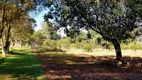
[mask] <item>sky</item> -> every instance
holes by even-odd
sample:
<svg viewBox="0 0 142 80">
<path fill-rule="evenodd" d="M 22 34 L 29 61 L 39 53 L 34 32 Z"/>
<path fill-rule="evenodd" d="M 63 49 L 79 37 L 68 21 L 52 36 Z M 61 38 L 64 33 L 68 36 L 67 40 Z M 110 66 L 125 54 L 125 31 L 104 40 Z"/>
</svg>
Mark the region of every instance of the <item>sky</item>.
<svg viewBox="0 0 142 80">
<path fill-rule="evenodd" d="M 30 12 L 29 15 L 30 17 L 35 19 L 36 21 L 36 25 L 37 25 L 34 29 L 35 31 L 39 31 L 37 30 L 41 29 L 42 24 L 44 21 L 44 17 L 43 17 L 48 11 L 48 9 L 45 9 L 40 12 L 36 14 L 34 12 Z"/>
<path fill-rule="evenodd" d="M 30 12 L 29 15 L 30 17 L 35 19 L 36 20 L 36 24 L 37 26 L 33 29 L 36 31 L 40 30 L 42 26 L 42 24 L 44 21 L 44 17 L 43 17 L 49 10 L 50 9 L 45 9 L 43 10 L 37 14 L 33 13 L 35 12 Z M 58 30 L 57 33 L 59 35 L 62 37 L 66 37 L 66 34 L 64 32 L 64 28 L 62 28 Z M 52 20 L 51 19 L 51 21 L 52 21 Z"/>
<path fill-rule="evenodd" d="M 44 17 L 43 16 L 50 10 L 48 9 L 43 9 L 42 11 L 37 14 L 33 13 L 35 12 L 30 12 L 29 15 L 30 17 L 35 19 L 36 20 L 36 24 L 37 26 L 33 29 L 36 31 L 40 30 L 42 26 L 42 24 L 44 21 Z M 64 31 L 65 28 L 60 28 L 57 32 L 57 34 L 61 36 L 62 37 L 66 37 L 66 35 Z M 87 31 L 83 29 L 80 30 L 84 32 L 87 33 Z"/>
</svg>

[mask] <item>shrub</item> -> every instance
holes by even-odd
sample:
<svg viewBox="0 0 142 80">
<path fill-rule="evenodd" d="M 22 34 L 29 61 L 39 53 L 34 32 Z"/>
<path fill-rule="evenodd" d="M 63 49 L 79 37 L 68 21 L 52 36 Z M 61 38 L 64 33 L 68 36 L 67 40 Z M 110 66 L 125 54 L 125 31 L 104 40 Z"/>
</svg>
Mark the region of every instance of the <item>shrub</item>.
<svg viewBox="0 0 142 80">
<path fill-rule="evenodd" d="M 83 49 L 87 52 L 92 52 L 92 45 L 90 44 L 85 43 L 83 47 Z"/>
<path fill-rule="evenodd" d="M 60 49 L 61 49 L 62 45 L 61 41 L 59 40 L 60 41 L 56 41 L 57 45 L 57 48 Z"/>
<path fill-rule="evenodd" d="M 44 47 L 48 49 L 57 49 L 58 47 L 57 42 L 54 40 L 45 40 L 42 45 Z"/>
<path fill-rule="evenodd" d="M 71 44 L 70 45 L 71 48 L 75 48 L 76 46 L 77 45 L 73 43 Z"/>
<path fill-rule="evenodd" d="M 70 48 L 71 40 L 71 38 L 69 37 L 67 37 L 61 41 L 63 42 L 61 43 L 62 47 L 66 48 Z"/>
<path fill-rule="evenodd" d="M 82 43 L 77 41 L 76 42 L 75 47 L 78 48 L 82 48 Z"/>
<path fill-rule="evenodd" d="M 110 49 L 108 50 L 112 51 L 114 48 L 114 47 L 111 43 L 109 47 Z"/>
<path fill-rule="evenodd" d="M 136 51 L 136 50 L 140 49 L 140 45 L 136 43 L 131 43 L 131 49 Z"/>
<path fill-rule="evenodd" d="M 125 50 L 129 49 L 133 50 L 137 51 L 135 50 L 141 49 L 141 46 L 135 42 L 132 42 L 128 44 L 122 43 L 121 44 L 121 48 Z"/>
<path fill-rule="evenodd" d="M 124 50 L 130 49 L 130 45 L 128 45 L 121 43 L 121 48 Z"/>
</svg>

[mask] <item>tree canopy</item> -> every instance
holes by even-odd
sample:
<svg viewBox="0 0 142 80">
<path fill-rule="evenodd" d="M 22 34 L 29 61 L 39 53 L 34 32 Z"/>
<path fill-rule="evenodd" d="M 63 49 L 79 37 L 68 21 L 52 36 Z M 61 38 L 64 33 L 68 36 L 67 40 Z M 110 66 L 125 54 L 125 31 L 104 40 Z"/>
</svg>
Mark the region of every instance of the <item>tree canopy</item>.
<svg viewBox="0 0 142 80">
<path fill-rule="evenodd" d="M 69 26 L 75 29 L 85 28 L 87 30 L 91 29 L 98 33 L 106 40 L 112 42 L 115 48 L 117 56 L 117 60 L 120 61 L 122 60 L 121 50 L 120 46 L 120 42 L 126 39 L 134 37 L 131 34 L 132 31 L 137 27 L 135 24 L 135 22 L 141 19 L 141 17 L 140 10 L 141 10 L 140 6 L 141 1 L 139 0 L 135 1 L 131 0 L 86 0 L 50 0 L 43 4 L 49 8 L 49 12 L 45 15 L 45 20 L 48 21 L 51 19 L 53 19 L 56 23 L 56 27 L 65 27 Z"/>
<path fill-rule="evenodd" d="M 11 35 L 11 31 L 15 31 L 11 29 L 17 29 L 17 32 L 19 28 L 23 26 L 24 28 L 21 29 L 27 28 L 25 27 L 31 27 L 29 23 L 31 21 L 27 21 L 29 20 L 28 12 L 32 9 L 34 8 L 34 4 L 32 0 L 1 0 L 0 3 L 0 13 L 1 11 L 0 16 L 0 39 L 2 39 L 2 56 L 5 57 L 5 53 L 8 53 L 9 52 L 10 40 Z M 24 29 L 23 31 L 25 31 Z M 21 25 L 22 24 L 24 25 Z"/>
</svg>

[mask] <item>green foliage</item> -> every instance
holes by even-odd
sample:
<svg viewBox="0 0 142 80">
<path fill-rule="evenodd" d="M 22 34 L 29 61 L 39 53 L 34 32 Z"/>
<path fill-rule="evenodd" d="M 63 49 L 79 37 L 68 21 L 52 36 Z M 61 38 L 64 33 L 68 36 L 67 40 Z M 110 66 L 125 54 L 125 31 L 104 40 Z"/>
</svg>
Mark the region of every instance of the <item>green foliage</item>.
<svg viewBox="0 0 142 80">
<path fill-rule="evenodd" d="M 88 30 L 90 29 L 96 32 L 101 35 L 103 39 L 108 41 L 112 43 L 115 47 L 115 49 L 117 56 L 116 56 L 118 61 L 122 59 L 120 44 L 122 40 L 123 41 L 129 38 L 133 38 L 136 36 L 132 34 L 134 30 L 137 26 L 135 24 L 136 21 L 140 20 L 140 17 L 142 17 L 141 12 L 142 10 L 141 5 L 142 1 L 140 0 L 130 0 L 126 1 L 122 0 L 102 0 L 104 1 L 98 0 L 60 0 L 58 1 L 54 0 L 50 1 L 52 2 L 48 1 L 46 2 L 48 8 L 51 8 L 48 13 L 44 16 L 45 21 L 47 21 L 47 22 L 51 19 L 55 19 L 53 20 L 57 23 L 56 24 L 52 23 L 58 28 L 59 28 L 63 26 L 66 27 L 70 26 L 70 33 L 67 35 L 71 36 L 71 43 L 75 43 L 76 41 L 77 40 L 77 45 L 79 44 L 78 42 L 82 42 L 82 38 L 80 37 L 77 39 L 76 34 L 77 35 L 75 30 L 78 30 L 82 28 L 86 28 Z M 85 46 L 84 50 L 85 49 L 89 48 L 91 47 Z M 97 43 L 100 44 L 99 40 L 98 39 Z M 135 46 L 135 50 L 137 47 L 139 46 Z M 89 42 L 93 42 L 93 43 L 95 42 L 91 41 Z M 61 6 L 56 6 L 59 5 Z"/>
<path fill-rule="evenodd" d="M 130 49 L 130 45 L 122 44 L 121 43 L 121 47 L 123 50 L 127 50 Z"/>
<path fill-rule="evenodd" d="M 54 48 L 58 45 L 56 45 L 56 41 L 54 40 L 56 40 L 60 37 L 56 34 L 58 33 L 53 29 L 56 28 L 52 25 L 51 24 L 50 22 L 46 22 L 48 23 L 43 23 L 42 25 L 42 29 L 35 32 L 34 33 L 31 38 L 30 41 L 31 45 L 33 43 L 35 43 L 39 46 L 43 45 L 44 46 L 48 46 L 48 48 Z M 51 40 L 51 44 L 50 42 Z"/>
<path fill-rule="evenodd" d="M 114 47 L 111 43 L 109 46 L 111 51 L 115 48 Z"/>
<path fill-rule="evenodd" d="M 75 0 L 69 1 L 71 0 L 64 0 L 60 2 L 60 5 L 63 5 L 57 7 L 53 9 L 55 10 L 50 10 L 50 13 L 47 15 L 60 15 L 61 17 L 60 19 L 56 18 L 58 23 L 61 24 L 58 26 L 57 24 L 57 27 L 63 26 L 67 27 L 67 25 L 70 25 L 71 27 L 71 31 L 70 29 L 71 34 L 68 35 L 75 37 L 75 32 L 73 30 L 77 29 L 79 29 L 83 27 L 87 27 L 87 29 L 90 29 L 100 34 L 106 40 L 110 41 L 114 41 L 115 38 L 115 41 L 119 42 L 128 38 L 131 37 L 130 31 L 131 32 L 135 28 L 134 24 L 136 20 L 137 15 L 135 13 L 131 7 L 127 6 L 124 7 L 126 8 L 122 8 L 122 5 L 126 4 L 126 5 L 128 4 L 121 1 L 109 1 L 111 0 L 103 1 L 96 0 L 94 1 L 90 0 L 86 1 L 78 0 L 77 1 Z M 55 4 L 59 4 L 56 1 L 53 1 L 51 4 L 51 5 Z M 45 19 L 51 19 L 47 16 L 45 16 Z M 69 11 L 67 12 L 62 13 L 62 11 Z M 60 13 L 58 14 L 53 14 L 55 13 Z M 111 6 L 106 6 L 109 5 Z M 98 17 L 93 17 L 96 16 Z M 72 31 L 72 27 L 73 29 Z M 77 7 L 74 7 L 75 6 Z M 61 14 L 60 12 L 61 11 Z M 127 26 L 128 25 L 130 26 Z"/>
<path fill-rule="evenodd" d="M 136 37 L 135 41 L 139 44 L 142 45 L 142 35 L 137 37 Z"/>
<path fill-rule="evenodd" d="M 71 43 L 75 43 L 78 36 L 79 35 L 81 35 L 80 31 L 76 29 L 72 28 L 70 28 L 67 32 L 67 36 L 70 37 L 71 37 Z"/>
<path fill-rule="evenodd" d="M 56 30 L 52 27 L 49 27 L 48 31 L 50 36 L 50 39 L 55 40 L 57 40 L 59 37 L 57 34 Z"/>
<path fill-rule="evenodd" d="M 92 46 L 88 44 L 85 44 L 83 48 L 86 52 L 92 52 Z"/>
<path fill-rule="evenodd" d="M 91 42 L 88 41 L 90 40 L 82 42 L 83 48 L 86 52 L 92 52 L 93 47 Z"/>
<path fill-rule="evenodd" d="M 55 40 L 45 40 L 42 45 L 44 47 L 48 49 L 57 49 L 58 48 L 57 43 Z"/>
<path fill-rule="evenodd" d="M 71 42 L 71 38 L 69 37 L 64 38 L 62 41 L 62 45 L 61 43 L 62 47 L 63 47 L 67 49 L 71 48 L 70 47 Z"/>
<path fill-rule="evenodd" d="M 142 13 L 141 15 L 142 11 L 142 7 L 141 3 L 142 5 L 142 0 L 128 0 L 127 2 L 129 3 L 126 5 L 136 10 L 135 13 L 138 14 L 142 19 Z"/>
<path fill-rule="evenodd" d="M 32 8 L 33 9 L 34 4 L 33 4 L 32 0 L 26 1 L 28 0 L 1 0 L 0 3 L 0 34 L 1 32 L 0 37 L 2 41 L 2 47 L 6 49 L 2 51 L 3 55 L 4 58 L 5 54 L 5 53 L 9 53 L 9 50 L 10 42 L 14 42 L 13 43 L 19 40 L 20 41 L 21 41 L 26 42 L 29 37 L 33 31 L 32 26 L 31 28 L 32 24 L 30 23 L 30 19 L 31 19 L 28 15 L 28 10 L 29 12 Z M 21 43 L 23 42 L 19 42 Z"/>
<path fill-rule="evenodd" d="M 131 49 L 136 51 L 136 50 L 140 49 L 140 45 L 134 42 L 132 43 L 131 44 Z"/>
<path fill-rule="evenodd" d="M 57 28 L 53 25 L 51 24 L 53 23 L 48 22 L 44 22 L 42 25 L 42 29 L 44 33 L 48 36 L 48 38 L 52 40 L 56 40 L 59 39 L 59 35 L 58 37 L 56 30 L 57 32 Z"/>
<path fill-rule="evenodd" d="M 63 48 L 62 47 L 62 42 L 60 40 L 56 40 L 58 50 L 59 49 Z"/>
<path fill-rule="evenodd" d="M 128 50 L 129 48 L 130 50 L 135 50 L 135 51 L 141 49 L 141 46 L 137 43 L 135 41 L 133 41 L 129 43 L 126 42 L 126 43 L 121 43 L 121 47 L 123 50 Z M 126 43 L 127 43 L 127 44 Z"/>
<path fill-rule="evenodd" d="M 31 38 L 31 43 L 35 43 L 40 46 L 42 45 L 47 36 L 46 35 L 42 30 L 41 30 L 34 32 L 34 33 Z"/>
<path fill-rule="evenodd" d="M 87 40 L 87 38 L 86 34 L 85 34 L 81 33 L 83 34 L 78 35 L 76 39 L 77 42 L 81 42 L 85 40 Z"/>
<path fill-rule="evenodd" d="M 79 49 L 82 48 L 83 44 L 84 43 L 76 41 L 75 46 L 75 47 Z"/>
</svg>

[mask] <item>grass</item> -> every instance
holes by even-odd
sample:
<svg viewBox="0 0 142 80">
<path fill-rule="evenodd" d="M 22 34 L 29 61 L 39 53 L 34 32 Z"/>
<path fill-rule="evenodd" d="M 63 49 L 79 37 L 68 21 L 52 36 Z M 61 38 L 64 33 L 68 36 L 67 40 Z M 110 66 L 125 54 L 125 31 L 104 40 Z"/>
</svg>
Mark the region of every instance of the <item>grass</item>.
<svg viewBox="0 0 142 80">
<path fill-rule="evenodd" d="M 84 50 L 80 49 L 73 48 L 69 50 L 64 50 L 67 51 L 68 54 L 83 55 L 87 55 L 94 56 L 116 56 L 115 50 L 109 50 L 111 51 L 104 49 L 93 49 L 92 52 L 85 52 Z M 137 57 L 142 57 L 142 50 L 136 50 L 138 51 L 130 50 L 122 50 L 122 55 L 124 56 Z"/>
<path fill-rule="evenodd" d="M 37 60 L 37 55 L 33 53 L 31 53 L 31 50 L 25 47 L 21 47 L 23 48 L 15 48 L 8 54 L 7 55 L 6 59 L 5 57 L 4 60 L 3 64 L 2 62 L 0 64 L 0 80 L 20 80 L 18 79 L 22 80 L 20 79 L 24 80 L 22 79 L 26 80 L 29 79 L 27 80 L 31 79 L 29 80 L 40 80 L 44 78 L 43 73 L 44 75 L 44 72 L 42 68 L 38 59 Z M 3 58 L 0 58 L 0 62 L 1 61 L 3 60 Z"/>
<path fill-rule="evenodd" d="M 39 54 L 38 55 L 34 53 L 33 52 L 32 50 L 26 47 L 16 47 L 15 49 L 14 47 L 10 53 L 6 55 L 8 57 L 4 58 L 1 58 L 0 56 L 0 80 L 33 80 L 54 79 L 52 80 L 57 79 L 61 80 L 68 79 L 78 80 L 85 79 L 80 77 L 83 75 L 87 76 L 85 78 L 90 77 L 88 79 L 92 79 L 90 76 L 96 73 L 108 73 L 108 72 L 113 74 L 114 73 L 123 73 L 121 72 L 127 73 L 132 72 L 130 73 L 137 72 L 135 73 L 140 72 L 142 71 L 141 64 L 142 58 L 141 60 L 142 54 L 142 52 L 139 50 L 135 51 L 129 50 L 124 50 L 122 51 L 124 56 L 130 56 L 128 57 L 124 57 L 124 60 L 128 61 L 131 64 L 127 67 L 117 67 L 116 63 L 115 62 L 115 52 L 113 49 L 112 51 L 99 49 L 94 49 L 93 52 L 85 52 L 81 50 L 77 49 L 72 49 L 68 50 L 65 52 L 47 52 Z M 43 65 L 41 68 L 41 64 Z M 89 76 L 88 75 L 86 74 L 89 74 Z M 1 53 L 0 55 L 1 57 Z"/>
</svg>

